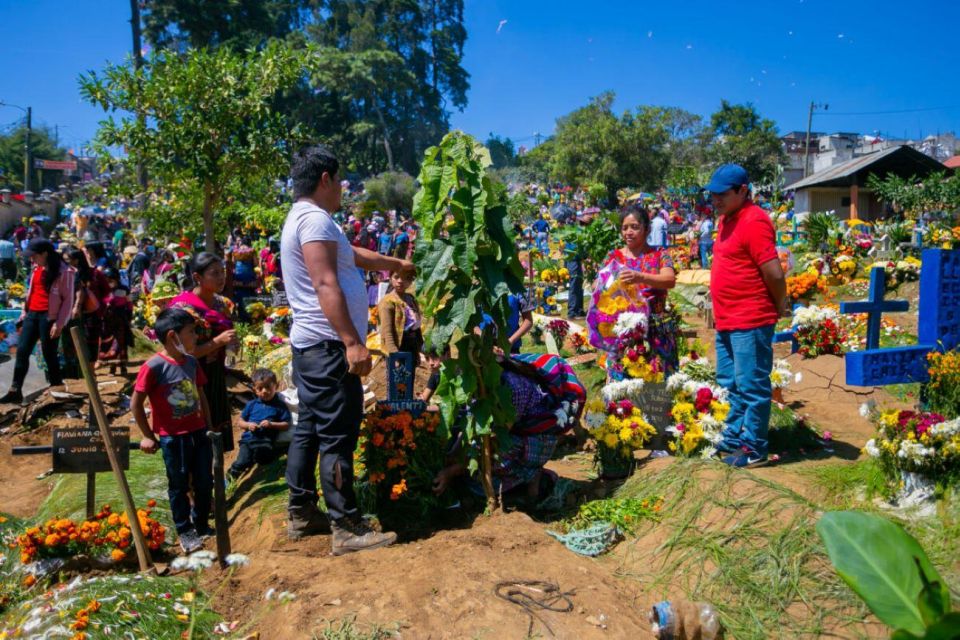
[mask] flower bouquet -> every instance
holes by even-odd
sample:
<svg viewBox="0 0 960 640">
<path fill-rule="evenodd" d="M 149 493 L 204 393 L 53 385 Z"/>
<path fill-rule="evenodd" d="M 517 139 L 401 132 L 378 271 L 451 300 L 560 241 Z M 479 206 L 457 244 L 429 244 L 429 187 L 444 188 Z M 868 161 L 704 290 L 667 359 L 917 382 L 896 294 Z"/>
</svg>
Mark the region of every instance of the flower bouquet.
<svg viewBox="0 0 960 640">
<path fill-rule="evenodd" d="M 110 505 L 104 505 L 100 512 L 92 518 L 79 523 L 67 518 L 49 520 L 41 526 L 30 527 L 16 538 L 16 545 L 19 549 L 21 563 L 26 564 L 42 558 L 72 558 L 82 556 L 89 558 L 108 557 L 113 562 L 119 562 L 125 559 L 133 543 L 131 527 L 126 514 L 112 513 Z M 138 523 L 151 550 L 158 550 L 165 541 L 165 528 L 156 520 L 150 517 L 156 503 L 150 500 L 146 509 L 137 509 Z"/>
<path fill-rule="evenodd" d="M 915 257 L 911 256 L 910 256 L 896 262 L 895 267 L 896 277 L 898 281 L 902 282 L 917 281 L 920 276 L 921 261 Z"/>
<path fill-rule="evenodd" d="M 728 391 L 713 381 L 713 372 L 706 361 L 701 358 L 689 363 L 684 363 L 679 370 L 668 378 L 667 387 L 673 394 L 673 404 L 671 415 L 676 424 L 667 430 L 674 438 L 668 445 L 669 450 L 681 457 L 709 457 L 714 453 L 716 444 L 720 441 L 724 423 L 731 407 L 727 401 Z"/>
<path fill-rule="evenodd" d="M 365 478 L 372 491 L 374 504 L 368 506 L 379 515 L 398 508 L 414 511 L 421 518 L 440 503 L 431 490 L 431 484 L 444 463 L 445 436 L 441 433 L 439 413 L 427 412 L 417 415 L 408 411 L 393 412 L 379 406 L 365 416 L 356 456 L 358 478 Z"/>
<path fill-rule="evenodd" d="M 263 328 L 264 335 L 270 344 L 279 345 L 287 344 L 289 341 L 289 334 L 292 324 L 292 311 L 287 307 L 282 307 L 276 309 L 264 319 Z"/>
<path fill-rule="evenodd" d="M 960 480 L 960 419 L 948 420 L 939 413 L 902 410 L 879 411 L 869 405 L 865 405 L 860 409 L 863 416 L 873 420 L 877 427 L 876 436 L 868 441 L 864 447 L 864 452 L 877 461 L 890 483 L 902 489 L 906 486 L 908 494 L 912 487 L 935 485 L 941 488 L 955 484 Z"/>
<path fill-rule="evenodd" d="M 787 277 L 787 292 L 793 301 L 805 301 L 809 302 L 818 291 L 822 293 L 826 291 L 826 279 L 808 270 L 798 275 Z"/>
<path fill-rule="evenodd" d="M 552 336 L 555 342 L 558 347 L 564 344 L 566 338 L 570 328 L 569 323 L 565 320 L 559 318 L 555 318 L 548 323 L 545 330 Z"/>
<path fill-rule="evenodd" d="M 644 384 L 662 382 L 664 378 L 663 367 L 658 358 L 648 356 L 646 340 L 649 321 L 647 300 L 637 292 L 621 287 L 618 277 L 619 265 L 614 263 L 604 268 L 598 276 L 601 286 L 595 291 L 587 317 L 590 344 L 598 349 L 605 356 L 608 379 L 602 390 L 603 402 L 594 406 L 593 416 L 587 420 L 591 433 L 597 443 L 597 462 L 602 478 L 623 477 L 632 471 L 633 451 L 640 448 L 656 434 L 656 430 L 645 418 L 639 406 Z"/>
<path fill-rule="evenodd" d="M 795 310 L 792 322 L 795 337 L 799 346 L 798 351 L 804 358 L 814 358 L 820 355 L 842 355 L 844 351 L 844 344 L 848 339 L 847 333 L 840 324 L 837 311 L 830 307 L 820 307 L 815 305 Z"/>
<path fill-rule="evenodd" d="M 597 444 L 597 455 L 596 462 L 601 478 L 608 479 L 626 478 L 633 471 L 634 461 L 633 455 L 634 451 L 643 447 L 650 438 L 656 434 L 656 430 L 644 417 L 640 409 L 634 405 L 632 401 L 625 398 L 604 403 L 596 399 L 587 405 L 585 421 L 588 432 Z"/>
</svg>

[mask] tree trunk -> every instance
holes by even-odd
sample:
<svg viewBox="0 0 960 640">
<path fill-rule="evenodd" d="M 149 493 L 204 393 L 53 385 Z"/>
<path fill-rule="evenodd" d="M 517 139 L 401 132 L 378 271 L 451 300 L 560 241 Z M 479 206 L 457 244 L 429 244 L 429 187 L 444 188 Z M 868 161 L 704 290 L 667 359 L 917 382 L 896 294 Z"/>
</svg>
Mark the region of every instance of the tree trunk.
<svg viewBox="0 0 960 640">
<path fill-rule="evenodd" d="M 394 171 L 394 164 L 392 148 L 389 139 L 389 131 L 384 116 L 374 95 L 371 100 L 372 105 L 380 123 L 383 133 L 383 142 L 389 171 Z"/>
<path fill-rule="evenodd" d="M 205 240 L 205 251 L 215 253 L 216 245 L 213 216 L 214 210 L 215 198 L 211 187 L 205 185 L 204 190 L 203 217 L 203 221 Z"/>
<path fill-rule="evenodd" d="M 498 510 L 500 506 L 499 501 L 499 496 L 495 493 L 493 483 L 493 449 L 491 439 L 491 435 L 484 435 L 482 438 L 482 462 L 481 466 L 482 482 L 487 501 L 487 511 L 491 514 Z"/>
</svg>

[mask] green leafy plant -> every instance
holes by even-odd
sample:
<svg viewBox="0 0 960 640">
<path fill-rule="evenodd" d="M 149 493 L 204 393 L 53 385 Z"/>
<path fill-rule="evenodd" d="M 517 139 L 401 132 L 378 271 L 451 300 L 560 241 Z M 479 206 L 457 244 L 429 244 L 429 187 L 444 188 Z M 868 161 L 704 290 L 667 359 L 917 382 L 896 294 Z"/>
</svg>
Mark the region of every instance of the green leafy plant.
<svg viewBox="0 0 960 640">
<path fill-rule="evenodd" d="M 427 340 L 434 348 L 452 346 L 455 357 L 444 363 L 436 394 L 446 426 L 462 425 L 471 473 L 483 462 L 483 483 L 490 509 L 498 506 L 492 483 L 493 435 L 503 437 L 515 417 L 509 389 L 500 384 L 501 369 L 492 350 L 496 344 L 508 351 L 507 337 L 503 331 L 495 338 L 489 330 L 478 335 L 472 330 L 480 324 L 484 312 L 492 316 L 494 326 L 507 326 L 509 293 L 521 291 L 523 274 L 505 205 L 497 201 L 485 169 L 490 166 L 489 152 L 469 135 L 454 130 L 426 152 L 419 178 L 421 188 L 414 200 L 414 216 L 421 228 L 414 258 L 420 269 L 419 296 L 424 315 L 435 319 Z"/>
<path fill-rule="evenodd" d="M 812 212 L 806 219 L 803 224 L 804 231 L 808 234 L 808 243 L 812 250 L 818 250 L 822 244 L 829 242 L 830 238 L 840 231 L 840 226 L 839 221 L 833 213 L 827 212 Z"/>
<path fill-rule="evenodd" d="M 879 516 L 855 511 L 827 512 L 817 524 L 816 529 L 838 574 L 882 622 L 896 630 L 891 637 L 895 640 L 908 640 L 922 638 L 929 640 L 943 640 L 960 637 L 960 612 L 950 612 L 950 590 L 932 565 L 921 545 L 900 526 Z"/>
</svg>

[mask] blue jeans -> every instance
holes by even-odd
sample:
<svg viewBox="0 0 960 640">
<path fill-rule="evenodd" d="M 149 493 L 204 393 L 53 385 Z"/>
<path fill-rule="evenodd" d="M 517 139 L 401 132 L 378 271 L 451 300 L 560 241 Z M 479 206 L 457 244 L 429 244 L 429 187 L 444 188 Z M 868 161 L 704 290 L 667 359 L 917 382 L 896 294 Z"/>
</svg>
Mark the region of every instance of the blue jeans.
<svg viewBox="0 0 960 640">
<path fill-rule="evenodd" d="M 168 495 L 174 524 L 178 534 L 200 527 L 207 526 L 211 508 L 213 484 L 213 450 L 205 427 L 186 434 L 171 436 L 159 436 L 159 444 L 165 465 L 168 482 Z M 192 489 L 193 498 L 192 510 L 188 492 Z"/>
<path fill-rule="evenodd" d="M 566 267 L 570 273 L 568 307 L 568 317 L 571 318 L 585 315 L 583 305 L 583 273 L 581 261 L 578 257 L 577 259 L 566 260 Z"/>
<path fill-rule="evenodd" d="M 773 361 L 772 343 L 774 328 L 773 324 L 746 330 L 718 331 L 716 346 L 717 370 L 717 383 L 729 390 L 730 410 L 723 433 L 723 443 L 729 448 L 745 447 L 764 457 L 768 452 L 768 433 L 772 399 L 770 377 Z"/>
<path fill-rule="evenodd" d="M 709 268 L 709 263 L 710 259 L 713 249 L 713 242 L 705 243 L 701 241 L 699 247 L 701 267 L 705 269 Z"/>
<path fill-rule="evenodd" d="M 548 232 L 537 232 L 536 237 L 536 244 L 539 251 L 544 255 L 548 255 L 549 253 Z"/>
</svg>

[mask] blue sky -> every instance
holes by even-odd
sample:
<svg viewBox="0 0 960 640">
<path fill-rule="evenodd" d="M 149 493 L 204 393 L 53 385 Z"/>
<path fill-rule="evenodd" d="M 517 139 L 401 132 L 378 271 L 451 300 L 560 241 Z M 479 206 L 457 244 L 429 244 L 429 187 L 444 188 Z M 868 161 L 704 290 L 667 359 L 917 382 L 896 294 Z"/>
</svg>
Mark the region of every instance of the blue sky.
<svg viewBox="0 0 960 640">
<path fill-rule="evenodd" d="M 558 118 L 608 88 L 617 92 L 617 111 L 645 104 L 678 106 L 706 116 L 717 108 L 722 98 L 735 102 L 752 101 L 764 116 L 775 119 L 782 133 L 805 128 L 810 99 L 829 104 L 829 111 L 815 115 L 814 130 L 876 132 L 896 138 L 954 130 L 960 133 L 960 85 L 954 80 L 960 57 L 955 34 L 960 21 L 960 1 L 915 0 L 907 4 L 885 0 L 785 0 L 714 2 L 695 0 L 656 2 L 617 0 L 466 0 L 468 39 L 463 63 L 472 76 L 468 108 L 452 115 L 452 124 L 482 138 L 492 131 L 530 146 L 534 132 L 551 133 Z M 33 107 L 34 122 L 60 126 L 60 139 L 73 148 L 92 137 L 103 112 L 80 101 L 76 79 L 81 72 L 123 59 L 130 47 L 129 0 L 93 0 L 83 3 L 49 0 L 0 0 L 4 31 L 0 54 L 0 101 Z M 0 106 L 0 130 L 22 117 L 18 110 Z"/>
</svg>

